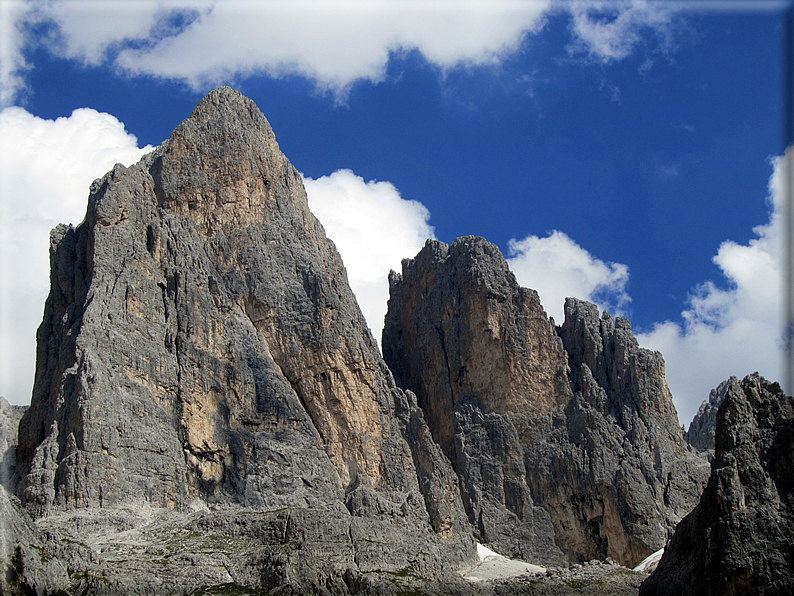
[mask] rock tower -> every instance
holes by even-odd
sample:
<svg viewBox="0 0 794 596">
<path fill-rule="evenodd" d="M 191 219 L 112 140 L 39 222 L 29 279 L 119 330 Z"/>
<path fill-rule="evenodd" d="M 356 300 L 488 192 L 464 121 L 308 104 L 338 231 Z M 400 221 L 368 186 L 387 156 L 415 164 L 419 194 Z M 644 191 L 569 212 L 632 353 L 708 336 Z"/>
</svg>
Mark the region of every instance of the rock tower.
<svg viewBox="0 0 794 596">
<path fill-rule="evenodd" d="M 16 492 L 27 512 L 44 520 L 101 511 L 119 527 L 135 527 L 142 510 L 174 511 L 187 527 L 224 539 L 245 536 L 263 547 L 255 555 L 231 558 L 232 580 L 257 589 L 292 584 L 299 593 L 364 572 L 405 570 L 433 577 L 473 563 L 474 545 L 451 467 L 431 437 L 413 397 L 396 387 L 350 290 L 342 260 L 309 208 L 300 175 L 279 149 L 269 123 L 252 101 L 226 86 L 210 93 L 162 145 L 129 169 L 119 165 L 91 186 L 85 220 L 77 227 L 60 225 L 51 234 L 51 289 L 38 335 L 37 366 L 32 402 L 19 427 Z M 101 571 L 110 584 L 125 582 L 124 558 L 124 562 Z M 207 578 L 186 576 L 174 568 L 170 572 L 179 586 L 200 586 Z"/>
<path fill-rule="evenodd" d="M 400 385 L 416 393 L 433 435 L 455 466 L 470 522 L 479 530 L 478 539 L 507 554 L 554 565 L 563 556 L 576 561 L 610 558 L 630 567 L 663 546 L 678 521 L 696 504 L 709 468 L 684 441 L 664 375 L 662 355 L 640 348 L 626 319 L 600 315 L 595 305 L 574 299 L 565 301 L 565 320 L 559 328 L 546 316 L 536 292 L 519 286 L 497 247 L 481 238 L 464 237 L 450 245 L 430 240 L 414 259 L 403 261 L 402 273 L 391 274 L 389 308 L 383 335 L 383 354 Z"/>
</svg>

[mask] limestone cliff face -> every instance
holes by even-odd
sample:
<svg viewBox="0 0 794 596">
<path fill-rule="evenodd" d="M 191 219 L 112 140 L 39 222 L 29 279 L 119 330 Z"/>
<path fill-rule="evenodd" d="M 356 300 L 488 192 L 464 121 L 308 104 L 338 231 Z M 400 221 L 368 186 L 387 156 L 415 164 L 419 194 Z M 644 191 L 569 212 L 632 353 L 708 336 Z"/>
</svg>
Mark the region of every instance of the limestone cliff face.
<svg viewBox="0 0 794 596">
<path fill-rule="evenodd" d="M 383 338 L 384 357 L 404 387 L 422 388 L 417 394 L 434 436 L 447 454 L 453 457 L 455 436 L 453 412 L 460 403 L 473 399 L 486 411 L 522 418 L 532 414 L 547 414 L 570 399 L 570 388 L 567 379 L 567 357 L 535 291 L 519 287 L 497 247 L 479 238 L 465 237 L 449 246 L 430 240 L 415 259 L 406 263 L 401 276 L 392 272 L 390 279 L 391 295 Z"/>
<path fill-rule="evenodd" d="M 401 385 L 415 392 L 434 437 L 456 466 L 470 520 L 480 531 L 480 539 L 505 554 L 550 564 L 561 564 L 565 558 L 554 543 L 551 520 L 545 511 L 535 506 L 527 481 L 521 437 L 528 431 L 521 423 L 554 410 L 571 398 L 566 375 L 566 357 L 560 341 L 540 305 L 537 292 L 519 287 L 496 246 L 476 238 L 462 238 L 450 246 L 430 240 L 413 261 L 405 261 L 402 275 L 390 275 L 391 296 L 383 336 L 383 354 Z"/>
<path fill-rule="evenodd" d="M 735 378 L 727 383 L 717 415 L 715 451 L 708 484 L 696 508 L 680 522 L 656 570 L 643 584 L 640 591 L 641 595 L 713 595 L 740 594 L 781 595 L 794 593 L 794 425 L 794 398 L 783 393 L 779 385 L 753 374 L 739 382 Z"/>
<path fill-rule="evenodd" d="M 298 507 L 327 511 L 331 519 L 353 516 L 402 520 L 409 532 L 431 532 L 428 545 L 453 537 L 459 561 L 473 554 L 454 473 L 436 445 L 426 440 L 427 430 L 413 397 L 396 387 L 358 308 L 339 255 L 308 207 L 300 176 L 279 149 L 270 126 L 253 102 L 226 87 L 210 93 L 164 144 L 129 169 L 119 165 L 92 185 L 86 218 L 77 228 L 58 226 L 51 235 L 51 289 L 38 335 L 37 370 L 31 406 L 20 424 L 16 492 L 29 511 L 38 516 L 85 507 L 111 507 L 142 503 L 176 510 L 226 504 L 272 511 Z"/>
<path fill-rule="evenodd" d="M 383 335 L 383 353 L 400 385 L 415 392 L 435 437 L 455 464 L 470 519 L 479 530 L 481 540 L 508 554 L 554 562 L 564 555 L 576 560 L 611 557 L 630 566 L 664 545 L 676 522 L 695 505 L 707 473 L 707 465 L 685 445 L 665 379 L 662 356 L 639 348 L 628 321 L 599 315 L 596 306 L 570 298 L 565 304 L 566 321 L 557 329 L 545 314 L 535 291 L 519 287 L 497 247 L 481 239 L 469 237 L 448 245 L 430 240 L 415 259 L 403 261 L 402 274 L 391 274 L 389 308 Z"/>
<path fill-rule="evenodd" d="M 558 539 L 568 551 L 596 554 L 605 551 L 617 560 L 631 566 L 663 546 L 679 520 L 696 504 L 708 473 L 708 466 L 684 442 L 664 373 L 664 362 L 661 354 L 640 348 L 626 319 L 619 317 L 613 320 L 605 311 L 600 318 L 596 305 L 568 298 L 565 305 L 565 321 L 559 329 L 570 362 L 570 380 L 574 397 L 565 407 L 565 425 L 541 426 L 547 439 L 556 449 L 531 446 L 527 455 L 537 462 L 532 482 L 535 489 L 546 496 L 545 504 L 555 520 Z"/>
</svg>

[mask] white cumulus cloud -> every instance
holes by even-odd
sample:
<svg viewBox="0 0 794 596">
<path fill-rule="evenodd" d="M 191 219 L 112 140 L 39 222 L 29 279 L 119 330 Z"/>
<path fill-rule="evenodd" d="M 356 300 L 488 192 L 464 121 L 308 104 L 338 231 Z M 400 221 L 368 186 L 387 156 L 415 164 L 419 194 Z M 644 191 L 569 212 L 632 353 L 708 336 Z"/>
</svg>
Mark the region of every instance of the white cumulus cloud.
<svg viewBox="0 0 794 596">
<path fill-rule="evenodd" d="M 11 104 L 15 94 L 25 86 L 23 73 L 27 66 L 22 51 L 24 43 L 24 35 L 22 27 L 29 9 L 22 0 L 0 0 L 0 106 L 5 106 Z"/>
<path fill-rule="evenodd" d="M 721 269 L 728 283 L 727 289 L 709 281 L 702 284 L 690 296 L 687 309 L 682 312 L 682 322 L 661 322 L 648 333 L 637 335 L 642 346 L 661 351 L 665 358 L 668 381 L 681 421 L 689 422 L 711 389 L 731 375 L 742 376 L 757 371 L 771 380 L 783 381 L 783 350 L 781 316 L 782 230 L 783 195 L 782 191 L 783 157 L 778 157 L 773 162 L 774 169 L 769 184 L 770 219 L 767 223 L 754 228 L 755 237 L 745 246 L 729 240 L 723 242 L 713 260 Z M 790 158 L 794 150 L 788 149 Z M 784 388 L 790 393 L 794 388 Z"/>
<path fill-rule="evenodd" d="M 549 14 L 570 15 L 571 52 L 593 56 L 603 61 L 620 60 L 631 54 L 649 34 L 657 40 L 656 47 L 667 47 L 674 35 L 671 18 L 685 5 L 635 0 L 560 3 L 548 0 L 138 0 L 131 2 L 101 0 L 0 0 L 0 97 L 7 105 L 24 86 L 25 61 L 23 51 L 27 44 L 44 44 L 56 55 L 94 65 L 108 62 L 123 72 L 181 81 L 201 90 L 245 76 L 260 74 L 275 77 L 297 74 L 311 79 L 322 89 L 330 89 L 342 98 L 353 82 L 363 79 L 382 80 L 391 51 L 416 50 L 439 68 L 496 63 L 519 48 L 524 37 L 541 31 Z"/>
<path fill-rule="evenodd" d="M 29 403 L 35 366 L 35 333 L 42 316 L 44 303 L 49 289 L 49 231 L 59 223 L 79 223 L 84 217 L 90 183 L 112 168 L 115 163 L 132 164 L 152 147 L 138 148 L 136 138 L 125 131 L 124 125 L 111 115 L 84 108 L 75 110 L 70 117 L 47 120 L 39 118 L 18 107 L 10 107 L 0 112 L 0 393 L 13 404 Z"/>
<path fill-rule="evenodd" d="M 390 182 L 366 181 L 349 170 L 339 170 L 329 175 L 316 179 L 304 178 L 310 208 L 323 225 L 329 238 L 334 241 L 344 261 L 350 284 L 369 326 L 379 344 L 389 297 L 388 274 L 390 270 L 400 271 L 402 259 L 415 257 L 428 238 L 434 238 L 434 228 L 428 224 L 430 214 L 424 205 L 416 201 L 403 199 L 397 189 Z"/>
<path fill-rule="evenodd" d="M 566 297 L 575 297 L 593 302 L 614 314 L 623 314 L 631 299 L 625 289 L 629 278 L 629 271 L 626 265 L 618 263 L 607 263 L 595 257 L 564 233 L 556 230 L 544 238 L 531 235 L 521 240 L 510 240 L 508 247 L 508 262 L 520 285 L 538 290 L 544 310 L 560 325 L 564 319 L 564 301 Z"/>
<path fill-rule="evenodd" d="M 224 80 L 231 73 L 246 75 L 261 71 L 273 76 L 296 73 L 316 80 L 321 87 L 342 91 L 357 79 L 381 80 L 391 50 L 418 48 L 429 61 L 446 68 L 463 62 L 480 64 L 493 60 L 502 53 L 516 48 L 523 34 L 537 25 L 549 2 L 539 1 L 519 2 L 497 0 L 486 2 L 452 2 L 440 0 L 360 1 L 274 0 L 256 3 L 229 0 L 216 2 L 179 35 L 168 37 L 140 49 L 125 49 L 118 57 L 118 65 L 130 72 L 182 79 L 199 88 Z"/>
<path fill-rule="evenodd" d="M 110 59 L 122 71 L 184 81 L 195 88 L 208 88 L 236 77 L 261 73 L 277 77 L 293 73 L 313 79 L 320 87 L 342 93 L 358 79 L 381 80 L 391 51 L 417 49 L 431 62 L 445 69 L 461 64 L 483 64 L 499 60 L 502 55 L 517 49 L 524 35 L 541 27 L 552 0 L 140 0 L 133 2 L 111 2 L 107 0 L 53 0 L 41 3 L 30 0 L 23 5 L 22 0 L 1 0 L 15 7 L 5 20 L 4 31 L 18 32 L 25 23 L 50 24 L 54 29 L 44 42 L 58 55 L 94 65 Z M 18 87 L 24 41 L 15 36 L 9 46 L 2 72 L 12 90 Z"/>
</svg>

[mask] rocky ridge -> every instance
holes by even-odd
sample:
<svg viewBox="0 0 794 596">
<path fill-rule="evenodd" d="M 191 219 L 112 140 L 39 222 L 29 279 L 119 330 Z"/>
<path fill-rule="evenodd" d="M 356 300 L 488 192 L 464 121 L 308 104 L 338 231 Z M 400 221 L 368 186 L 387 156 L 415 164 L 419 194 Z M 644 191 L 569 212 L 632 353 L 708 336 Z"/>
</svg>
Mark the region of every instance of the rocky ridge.
<svg viewBox="0 0 794 596">
<path fill-rule="evenodd" d="M 253 102 L 227 87 L 212 91 L 162 145 L 130 169 L 119 165 L 91 186 L 86 219 L 77 227 L 58 226 L 51 235 L 51 289 L 38 335 L 37 366 L 32 402 L 20 423 L 15 489 L 23 507 L 49 535 L 86 546 L 92 552 L 80 573 L 101 579 L 111 592 L 150 591 L 166 569 L 174 583 L 156 588 L 165 592 L 227 582 L 255 589 L 287 587 L 301 593 L 345 583 L 344 575 L 406 570 L 434 579 L 474 564 L 474 544 L 457 488 L 457 477 L 431 436 L 413 396 L 396 387 L 350 291 L 340 256 L 309 209 L 299 174 L 280 151 L 270 126 Z M 182 535 L 195 537 L 193 568 L 185 568 Z M 255 545 L 241 554 L 228 547 L 237 539 Z"/>
<path fill-rule="evenodd" d="M 450 245 L 430 240 L 415 258 L 403 261 L 402 273 L 390 275 L 390 301 L 382 340 L 384 356 L 400 386 L 416 393 L 432 433 L 455 466 L 469 519 L 478 530 L 478 539 L 503 554 L 550 565 L 566 557 L 578 562 L 609 557 L 630 567 L 665 545 L 676 524 L 696 503 L 707 475 L 707 464 L 685 444 L 664 376 L 662 355 L 639 348 L 627 320 L 599 314 L 595 305 L 573 299 L 565 301 L 565 321 L 559 328 L 546 316 L 536 292 L 519 286 L 497 247 L 480 238 L 465 237 Z"/>
<path fill-rule="evenodd" d="M 753 374 L 740 381 L 734 379 L 726 386 L 716 418 L 716 442 L 709 481 L 697 506 L 678 526 L 655 571 L 643 584 L 640 592 L 643 596 L 752 594 L 781 595 L 794 593 L 794 425 L 794 398 L 784 394 L 779 385 Z"/>
</svg>

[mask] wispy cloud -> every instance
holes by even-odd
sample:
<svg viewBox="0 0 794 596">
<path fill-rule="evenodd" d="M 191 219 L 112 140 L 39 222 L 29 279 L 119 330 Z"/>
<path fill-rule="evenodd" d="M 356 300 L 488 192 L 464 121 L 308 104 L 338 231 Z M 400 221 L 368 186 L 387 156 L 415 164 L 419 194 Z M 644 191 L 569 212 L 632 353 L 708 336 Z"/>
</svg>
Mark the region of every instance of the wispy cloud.
<svg viewBox="0 0 794 596">
<path fill-rule="evenodd" d="M 681 166 L 679 162 L 672 162 L 668 163 L 655 163 L 655 174 L 658 179 L 663 180 L 671 180 L 679 177 Z"/>
<path fill-rule="evenodd" d="M 28 9 L 23 0 L 0 0 L 0 107 L 10 105 L 16 96 L 25 86 L 23 74 L 28 67 L 22 52 L 25 41 L 23 27 Z"/>
<path fill-rule="evenodd" d="M 621 60 L 633 53 L 636 47 L 644 41 L 646 32 L 652 32 L 659 50 L 668 51 L 671 47 L 674 36 L 673 20 L 678 11 L 675 5 L 645 0 L 615 0 L 611 1 L 574 1 L 567 4 L 572 16 L 571 29 L 574 39 L 569 51 L 573 54 L 583 53 L 601 62 Z"/>
</svg>

